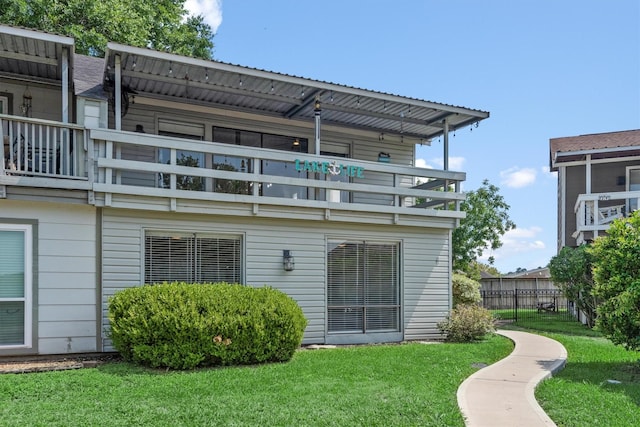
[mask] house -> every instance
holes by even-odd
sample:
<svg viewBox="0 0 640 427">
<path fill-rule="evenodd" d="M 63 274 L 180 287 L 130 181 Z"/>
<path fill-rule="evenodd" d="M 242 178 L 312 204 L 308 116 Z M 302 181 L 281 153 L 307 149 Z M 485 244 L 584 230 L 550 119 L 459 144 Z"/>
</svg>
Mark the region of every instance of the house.
<svg viewBox="0 0 640 427">
<path fill-rule="evenodd" d="M 108 335 L 107 299 L 120 289 L 165 281 L 209 282 L 225 281 L 257 286 L 268 285 L 286 292 L 300 304 L 308 320 L 303 343 L 364 343 L 438 338 L 437 326 L 451 307 L 451 234 L 461 218 L 463 172 L 448 170 L 449 132 L 488 118 L 487 112 L 219 62 L 202 60 L 109 42 L 105 59 L 75 55 L 73 38 L 0 25 L 0 136 L 5 150 L 0 170 L 0 355 L 113 351 Z M 415 145 L 429 145 L 434 138 L 441 138 L 443 147 L 433 154 L 444 157 L 444 170 L 415 167 Z"/>
<path fill-rule="evenodd" d="M 511 273 L 499 276 L 494 276 L 485 272 L 481 272 L 481 280 L 480 278 L 481 291 L 513 291 L 517 289 L 524 290 L 558 290 L 551 279 L 550 271 L 548 267 L 535 268 L 537 269 L 526 270 L 516 273 Z"/>
<path fill-rule="evenodd" d="M 550 139 L 550 170 L 558 172 L 558 250 L 565 246 L 573 247 L 592 240 L 606 231 L 613 220 L 627 215 L 638 208 L 638 201 L 640 197 L 640 130 L 622 131 Z"/>
</svg>

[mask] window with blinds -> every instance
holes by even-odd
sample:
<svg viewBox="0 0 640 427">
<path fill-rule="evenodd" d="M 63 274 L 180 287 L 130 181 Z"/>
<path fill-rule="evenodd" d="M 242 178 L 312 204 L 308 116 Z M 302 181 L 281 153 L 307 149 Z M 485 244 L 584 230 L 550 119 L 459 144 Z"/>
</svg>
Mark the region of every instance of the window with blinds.
<svg viewBox="0 0 640 427">
<path fill-rule="evenodd" d="M 399 244 L 359 241 L 328 241 L 327 258 L 328 332 L 340 333 L 396 332 L 400 331 L 399 260 Z"/>
<path fill-rule="evenodd" d="M 177 281 L 191 283 L 218 282 L 241 283 L 241 238 L 237 236 L 217 236 L 198 234 L 155 232 L 147 232 L 145 236 L 145 283 L 156 283 Z"/>
<path fill-rule="evenodd" d="M 31 310 L 31 252 L 30 248 L 31 234 L 31 226 L 27 225 L 0 224 L 0 347 L 19 347 L 30 346 L 31 324 L 30 314 Z"/>
</svg>

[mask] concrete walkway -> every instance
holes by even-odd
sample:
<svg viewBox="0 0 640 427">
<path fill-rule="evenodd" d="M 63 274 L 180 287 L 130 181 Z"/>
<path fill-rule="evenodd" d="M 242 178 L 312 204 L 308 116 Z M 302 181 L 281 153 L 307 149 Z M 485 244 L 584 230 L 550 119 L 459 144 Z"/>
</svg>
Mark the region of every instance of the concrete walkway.
<svg viewBox="0 0 640 427">
<path fill-rule="evenodd" d="M 481 369 L 465 380 L 458 389 L 457 400 L 467 427 L 522 427 L 555 426 L 555 424 L 540 407 L 534 397 L 534 391 L 537 384 L 563 368 L 567 357 L 566 348 L 556 341 L 542 336 L 524 332 L 505 330 L 498 330 L 497 333 L 514 341 L 515 349 L 509 356 L 487 367 Z"/>
</svg>

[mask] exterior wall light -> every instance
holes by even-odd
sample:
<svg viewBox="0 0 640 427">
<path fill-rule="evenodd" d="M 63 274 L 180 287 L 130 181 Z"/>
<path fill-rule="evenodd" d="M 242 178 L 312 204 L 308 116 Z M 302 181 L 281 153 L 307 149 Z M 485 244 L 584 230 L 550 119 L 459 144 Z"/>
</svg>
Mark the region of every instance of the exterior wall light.
<svg viewBox="0 0 640 427">
<path fill-rule="evenodd" d="M 283 250 L 283 267 L 284 271 L 293 271 L 295 268 L 295 263 L 294 258 L 290 250 Z"/>
</svg>

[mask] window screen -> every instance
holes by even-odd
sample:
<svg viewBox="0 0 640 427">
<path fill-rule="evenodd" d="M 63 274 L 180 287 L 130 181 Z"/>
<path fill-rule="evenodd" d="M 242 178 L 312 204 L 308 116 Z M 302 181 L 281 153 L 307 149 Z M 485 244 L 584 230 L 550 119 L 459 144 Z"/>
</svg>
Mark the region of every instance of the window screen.
<svg viewBox="0 0 640 427">
<path fill-rule="evenodd" d="M 399 331 L 400 325 L 399 283 L 398 264 L 398 243 L 357 242 L 343 241 L 328 241 L 327 260 L 328 332 L 357 333 Z"/>
<path fill-rule="evenodd" d="M 241 283 L 241 237 L 229 236 L 215 236 L 195 234 L 175 234 L 156 232 L 147 232 L 145 239 L 145 283 L 155 283 L 179 281 L 190 283 L 217 282 Z"/>
</svg>

